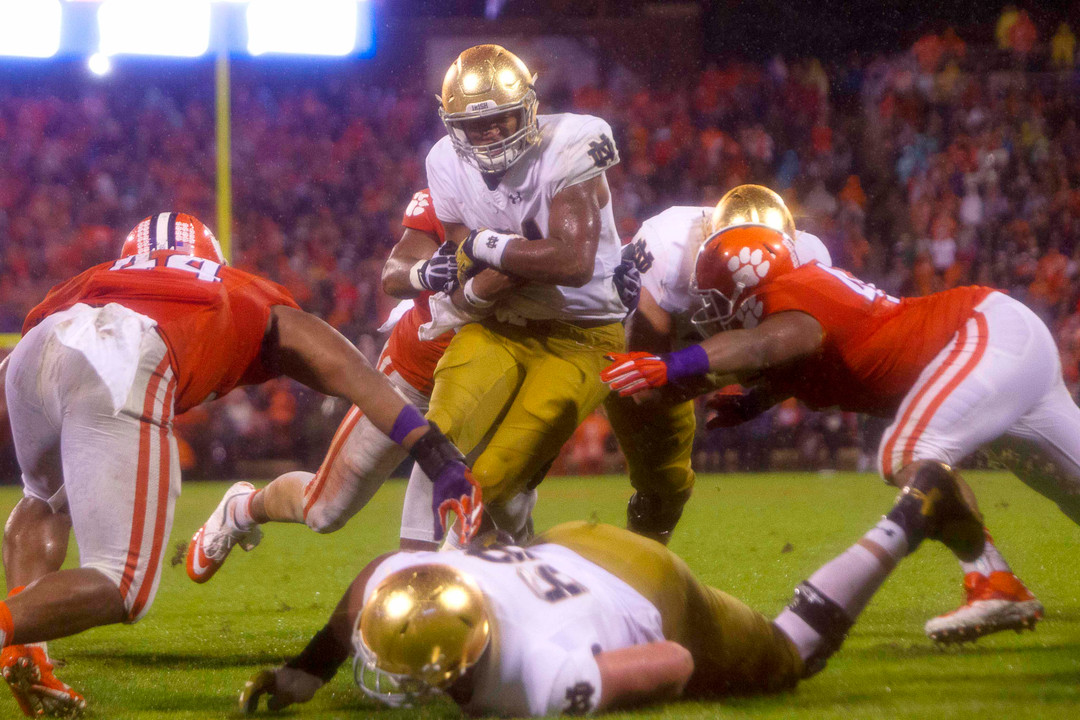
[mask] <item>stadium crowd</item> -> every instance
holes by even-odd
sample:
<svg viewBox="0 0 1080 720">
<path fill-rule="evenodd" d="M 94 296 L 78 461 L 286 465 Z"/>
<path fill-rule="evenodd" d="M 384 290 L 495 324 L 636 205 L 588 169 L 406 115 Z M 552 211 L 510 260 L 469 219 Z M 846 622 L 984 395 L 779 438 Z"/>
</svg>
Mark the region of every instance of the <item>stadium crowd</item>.
<svg viewBox="0 0 1080 720">
<path fill-rule="evenodd" d="M 612 124 L 623 161 L 608 172 L 620 234 L 628 241 L 643 220 L 672 205 L 713 204 L 728 187 L 747 182 L 764 183 L 785 195 L 801 227 L 820 236 L 836 263 L 896 295 L 920 295 L 973 282 L 1003 289 L 1031 306 L 1055 330 L 1070 391 L 1080 390 L 1080 189 L 1080 130 L 1077 126 L 1075 39 L 1069 26 L 1039 29 L 1021 12 L 998 33 L 1000 48 L 970 48 L 953 31 L 922 36 L 907 53 L 826 64 L 810 59 L 712 65 L 683 86 L 649 87 L 626 71 L 610 72 L 603 87 L 543 88 L 541 113 L 569 110 L 599 115 Z M 233 264 L 283 283 L 304 308 L 325 318 L 374 358 L 382 342 L 377 329 L 392 305 L 378 284 L 382 262 L 400 233 L 400 215 L 413 192 L 425 186 L 423 156 L 443 132 L 429 89 L 418 84 L 392 90 L 339 74 L 300 88 L 289 79 L 251 75 L 235 80 L 232 100 L 234 217 Z M 0 332 L 18 332 L 24 316 L 57 280 L 116 255 L 120 235 L 137 219 L 163 208 L 179 207 L 211 222 L 215 215 L 213 97 L 205 84 L 142 82 L 121 87 L 70 80 L 42 84 L 7 77 L 0 106 Z M 241 460 L 276 456 L 316 464 L 344 410 L 286 381 L 274 381 L 193 410 L 177 421 L 190 468 L 216 474 Z M 746 426 L 699 439 L 701 469 L 727 469 L 726 450 L 735 449 L 735 467 L 760 469 L 771 461 L 766 447 L 788 445 L 806 467 L 835 466 L 840 447 L 875 447 L 875 424 L 785 404 Z M 569 471 L 617 469 L 619 460 L 602 422 L 583 429 L 561 463 Z"/>
</svg>

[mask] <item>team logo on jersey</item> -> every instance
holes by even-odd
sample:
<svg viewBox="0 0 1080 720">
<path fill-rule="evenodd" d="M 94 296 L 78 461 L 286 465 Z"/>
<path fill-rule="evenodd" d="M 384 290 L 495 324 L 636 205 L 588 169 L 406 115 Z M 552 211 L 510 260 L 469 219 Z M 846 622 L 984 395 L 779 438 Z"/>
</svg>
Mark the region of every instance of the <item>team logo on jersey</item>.
<svg viewBox="0 0 1080 720">
<path fill-rule="evenodd" d="M 430 199 L 427 193 L 420 191 L 415 194 L 406 209 L 405 214 L 409 216 L 419 216 L 424 214 L 426 208 L 430 206 Z"/>
<path fill-rule="evenodd" d="M 584 715 L 588 713 L 591 708 L 591 700 L 596 690 L 591 683 L 582 681 L 567 689 L 566 696 L 567 703 L 564 709 L 565 713 L 571 715 Z"/>
<path fill-rule="evenodd" d="M 522 196 L 520 192 L 515 192 L 508 194 L 508 198 L 511 204 L 518 204 L 522 202 Z"/>
<path fill-rule="evenodd" d="M 606 167 L 614 161 L 616 156 L 614 144 L 606 134 L 602 134 L 600 139 L 589 143 L 588 155 L 592 158 L 596 166 L 600 168 Z"/>
</svg>

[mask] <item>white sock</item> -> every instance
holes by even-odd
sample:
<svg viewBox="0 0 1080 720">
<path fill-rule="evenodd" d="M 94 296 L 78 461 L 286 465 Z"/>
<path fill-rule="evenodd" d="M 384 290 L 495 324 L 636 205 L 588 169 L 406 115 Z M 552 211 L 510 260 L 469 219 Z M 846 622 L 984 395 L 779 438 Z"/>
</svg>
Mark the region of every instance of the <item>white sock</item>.
<svg viewBox="0 0 1080 720">
<path fill-rule="evenodd" d="M 860 541 L 820 568 L 807 582 L 841 608 L 852 621 L 858 616 L 901 558 L 906 555 L 908 548 L 907 536 L 902 527 L 884 518 L 864 536 Z M 774 622 L 793 641 L 804 660 L 814 654 L 820 646 L 822 636 L 791 610 L 786 608 Z"/>
<path fill-rule="evenodd" d="M 1010 566 L 987 535 L 983 553 L 977 558 L 970 562 L 959 561 L 964 574 L 975 572 L 988 577 L 993 571 L 1011 572 Z"/>
<path fill-rule="evenodd" d="M 229 505 L 234 525 L 240 530 L 245 532 L 255 527 L 256 523 L 251 513 L 251 503 L 256 494 L 262 491 L 260 489 L 243 496 L 235 498 Z"/>
</svg>

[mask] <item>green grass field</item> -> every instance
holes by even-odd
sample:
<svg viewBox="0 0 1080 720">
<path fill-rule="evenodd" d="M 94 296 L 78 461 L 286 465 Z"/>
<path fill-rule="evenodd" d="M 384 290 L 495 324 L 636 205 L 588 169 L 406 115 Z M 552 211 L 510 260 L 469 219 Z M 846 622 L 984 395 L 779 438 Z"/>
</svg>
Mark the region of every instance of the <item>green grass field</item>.
<svg viewBox="0 0 1080 720">
<path fill-rule="evenodd" d="M 1003 633 L 960 648 L 938 649 L 922 635 L 924 620 L 957 604 L 961 594 L 959 566 L 943 548 L 930 542 L 900 566 L 857 623 L 844 647 L 824 671 L 788 694 L 715 703 L 685 703 L 627 713 L 615 717 L 682 718 L 1076 718 L 1080 700 L 1080 533 L 1056 508 L 1005 473 L 969 474 L 999 546 L 1046 607 L 1046 616 L 1035 633 Z M 371 557 L 394 547 L 404 483 L 392 482 L 342 532 L 321 537 L 300 526 L 270 526 L 262 544 L 250 555 L 237 551 L 210 583 L 199 587 L 187 580 L 181 563 L 166 567 L 154 608 L 141 624 L 98 629 L 50 644 L 62 678 L 85 692 L 95 718 L 235 718 L 237 691 L 251 674 L 296 652 L 323 623 L 346 585 Z M 888 509 L 894 493 L 869 474 L 703 476 L 671 545 L 704 580 L 737 596 L 772 617 L 788 602 L 793 586 L 854 541 Z M 566 520 L 592 517 L 621 524 L 629 488 L 624 478 L 604 478 L 551 478 L 543 484 L 536 519 L 538 529 Z M 321 719 L 374 715 L 375 709 L 351 684 L 351 674 L 344 671 L 309 705 L 279 716 Z M 170 547 L 181 547 L 214 507 L 227 484 L 190 483 L 179 501 Z M 458 717 L 458 711 L 447 702 L 416 711 L 377 710 L 379 718 Z M 19 497 L 14 487 L 0 491 L 0 511 L 5 516 Z M 0 690 L 0 718 L 18 713 L 10 696 Z"/>
</svg>

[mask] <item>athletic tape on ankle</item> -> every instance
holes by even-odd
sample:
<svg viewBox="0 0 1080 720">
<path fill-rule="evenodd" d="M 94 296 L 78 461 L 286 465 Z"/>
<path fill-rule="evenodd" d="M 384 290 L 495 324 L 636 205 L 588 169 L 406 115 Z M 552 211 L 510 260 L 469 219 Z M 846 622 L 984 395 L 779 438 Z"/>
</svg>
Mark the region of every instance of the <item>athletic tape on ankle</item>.
<svg viewBox="0 0 1080 720">
<path fill-rule="evenodd" d="M 400 445 L 411 432 L 427 425 L 427 421 L 419 411 L 413 405 L 406 405 L 399 414 L 395 420 L 389 436 L 391 440 Z"/>
</svg>

